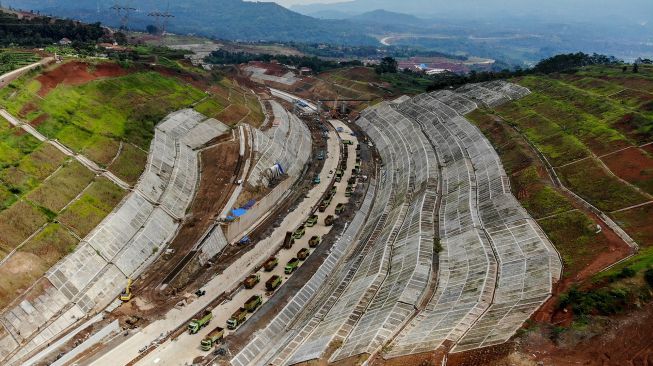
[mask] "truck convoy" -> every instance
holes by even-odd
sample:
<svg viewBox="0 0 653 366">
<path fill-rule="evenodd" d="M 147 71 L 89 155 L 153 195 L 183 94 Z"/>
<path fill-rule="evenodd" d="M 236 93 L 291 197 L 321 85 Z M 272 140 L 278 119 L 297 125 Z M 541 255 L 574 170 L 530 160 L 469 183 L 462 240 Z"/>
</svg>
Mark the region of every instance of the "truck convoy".
<svg viewBox="0 0 653 366">
<path fill-rule="evenodd" d="M 231 330 L 235 329 L 246 320 L 247 311 L 246 309 L 241 307 L 237 311 L 233 313 L 229 319 L 227 321 L 227 328 Z"/>
<path fill-rule="evenodd" d="M 281 277 L 277 275 L 273 275 L 267 282 L 266 280 L 266 289 L 269 291 L 273 291 L 280 286 L 282 282 L 282 278 Z"/>
<path fill-rule="evenodd" d="M 245 288 L 247 289 L 251 289 L 255 287 L 260 281 L 260 275 L 256 274 L 252 274 L 245 279 L 243 283 Z"/>
<path fill-rule="evenodd" d="M 212 347 L 222 340 L 224 336 L 224 328 L 220 327 L 217 327 L 207 335 L 207 337 L 202 340 L 201 343 L 201 347 L 203 351 L 210 351 Z"/>
<path fill-rule="evenodd" d="M 212 309 L 207 309 L 202 312 L 200 317 L 192 319 L 188 325 L 188 329 L 190 334 L 196 334 L 200 329 L 209 324 L 211 319 L 213 318 Z"/>
<path fill-rule="evenodd" d="M 264 264 L 264 270 L 268 272 L 271 272 L 278 264 L 278 259 L 275 257 L 270 257 Z"/>
<path fill-rule="evenodd" d="M 248 312 L 253 313 L 262 303 L 262 297 L 259 295 L 253 295 L 245 302 L 244 307 Z"/>
<path fill-rule="evenodd" d="M 298 258 L 292 258 L 287 264 L 284 269 L 284 273 L 287 274 L 292 274 L 298 267 L 300 262 Z"/>
</svg>

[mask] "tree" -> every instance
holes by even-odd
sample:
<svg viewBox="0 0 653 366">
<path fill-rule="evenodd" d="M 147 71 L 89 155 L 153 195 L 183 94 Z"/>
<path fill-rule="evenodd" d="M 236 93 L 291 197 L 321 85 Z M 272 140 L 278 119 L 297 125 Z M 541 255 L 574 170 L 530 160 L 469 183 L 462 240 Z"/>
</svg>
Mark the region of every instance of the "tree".
<svg viewBox="0 0 653 366">
<path fill-rule="evenodd" d="M 633 73 L 638 73 L 638 69 L 639 67 L 637 63 L 636 62 L 633 66 Z"/>
<path fill-rule="evenodd" d="M 392 73 L 397 73 L 398 69 L 398 63 L 394 58 L 390 57 L 384 57 L 381 61 L 379 65 L 376 66 L 375 70 L 377 74 Z"/>
<path fill-rule="evenodd" d="M 624 65 L 622 68 L 622 72 L 625 73 L 627 72 L 628 68 L 629 67 Z"/>
<path fill-rule="evenodd" d="M 153 25 L 147 25 L 146 30 L 149 34 L 154 35 L 158 34 L 159 32 L 159 28 Z"/>
<path fill-rule="evenodd" d="M 117 32 L 114 34 L 114 38 L 115 42 L 121 45 L 124 45 L 128 43 L 127 38 L 125 34 L 121 32 Z"/>
</svg>

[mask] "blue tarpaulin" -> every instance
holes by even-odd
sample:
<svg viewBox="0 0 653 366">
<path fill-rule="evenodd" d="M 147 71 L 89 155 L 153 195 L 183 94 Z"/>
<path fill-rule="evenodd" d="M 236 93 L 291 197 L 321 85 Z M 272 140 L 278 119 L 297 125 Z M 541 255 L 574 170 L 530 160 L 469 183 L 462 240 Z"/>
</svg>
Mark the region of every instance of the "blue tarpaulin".
<svg viewBox="0 0 653 366">
<path fill-rule="evenodd" d="M 233 209 L 232 211 L 232 215 L 236 217 L 239 217 L 244 215 L 244 214 L 248 211 L 242 208 L 237 208 L 239 209 Z"/>
</svg>

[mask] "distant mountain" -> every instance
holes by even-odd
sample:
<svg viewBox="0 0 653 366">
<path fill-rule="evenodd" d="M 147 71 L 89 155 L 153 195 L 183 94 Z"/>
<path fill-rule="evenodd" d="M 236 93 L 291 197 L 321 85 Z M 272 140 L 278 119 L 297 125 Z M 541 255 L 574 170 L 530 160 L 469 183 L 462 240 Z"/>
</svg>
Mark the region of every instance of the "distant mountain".
<svg viewBox="0 0 653 366">
<path fill-rule="evenodd" d="M 371 24 L 386 24 L 407 26 L 432 24 L 434 22 L 426 20 L 412 15 L 387 11 L 382 9 L 378 9 L 373 11 L 368 12 L 348 17 L 347 19 L 353 22 L 361 22 Z"/>
<path fill-rule="evenodd" d="M 342 12 L 335 10 L 326 10 L 324 11 L 319 11 L 305 15 L 313 17 L 319 19 L 323 19 L 342 20 L 351 17 L 351 13 Z"/>
<path fill-rule="evenodd" d="M 253 2 L 238 0 L 179 0 L 170 3 L 168 10 L 175 17 L 168 19 L 168 31 L 184 34 L 192 33 L 216 38 L 246 41 L 284 41 L 327 42 L 339 44 L 373 45 L 378 43 L 375 39 L 365 35 L 356 24 L 341 20 L 322 20 L 299 14 L 272 2 Z M 3 0 L 4 6 L 39 11 L 43 13 L 82 20 L 88 22 L 100 21 L 111 26 L 119 26 L 120 20 L 110 9 L 114 1 L 78 0 Z M 150 24 L 156 24 L 156 20 L 146 14 L 156 11 L 165 11 L 164 2 L 157 0 L 140 0 L 131 4 L 138 9 L 130 17 L 130 28 L 143 29 Z"/>
</svg>

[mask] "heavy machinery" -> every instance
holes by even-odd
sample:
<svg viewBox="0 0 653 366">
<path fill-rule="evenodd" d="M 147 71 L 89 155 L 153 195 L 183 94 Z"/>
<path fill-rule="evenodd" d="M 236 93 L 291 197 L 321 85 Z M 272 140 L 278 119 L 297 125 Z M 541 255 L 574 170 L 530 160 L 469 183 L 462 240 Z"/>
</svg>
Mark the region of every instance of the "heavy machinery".
<svg viewBox="0 0 653 366">
<path fill-rule="evenodd" d="M 207 335 L 207 337 L 202 340 L 201 343 L 201 347 L 203 351 L 210 351 L 212 347 L 222 340 L 224 336 L 224 328 L 220 327 L 217 327 Z"/>
<path fill-rule="evenodd" d="M 343 203 L 338 203 L 336 206 L 335 210 L 335 214 L 340 215 L 344 212 L 345 206 Z"/>
<path fill-rule="evenodd" d="M 253 295 L 245 302 L 244 307 L 248 312 L 253 313 L 262 303 L 262 297 L 259 295 Z"/>
<path fill-rule="evenodd" d="M 298 258 L 292 258 L 287 264 L 284 269 L 284 273 L 287 274 L 292 274 L 298 267 L 300 262 Z"/>
<path fill-rule="evenodd" d="M 304 236 L 305 232 L 305 227 L 306 226 L 302 225 L 295 230 L 292 237 L 296 240 L 300 239 Z"/>
<path fill-rule="evenodd" d="M 286 233 L 284 240 L 283 247 L 286 249 L 290 249 L 293 245 L 295 241 L 295 240 L 293 237 L 293 233 L 289 231 L 289 232 Z"/>
<path fill-rule="evenodd" d="M 314 227 L 318 220 L 318 216 L 314 214 L 315 215 L 311 215 L 307 220 L 305 224 L 306 227 Z"/>
<path fill-rule="evenodd" d="M 277 275 L 273 275 L 267 282 L 266 280 L 266 289 L 269 291 L 273 291 L 278 288 L 281 284 L 282 283 L 282 279 L 281 277 Z"/>
<path fill-rule="evenodd" d="M 131 290 L 132 280 L 133 279 L 129 278 L 126 286 L 123 290 L 120 295 L 120 300 L 124 302 L 126 302 L 130 301 L 133 295 Z"/>
<path fill-rule="evenodd" d="M 332 226 L 334 223 L 334 216 L 332 215 L 328 215 L 325 219 L 325 226 Z"/>
<path fill-rule="evenodd" d="M 270 257 L 264 264 L 263 266 L 265 270 L 265 271 L 269 272 L 273 270 L 278 264 L 278 259 L 275 257 Z"/>
<path fill-rule="evenodd" d="M 318 246 L 321 241 L 321 239 L 319 236 L 315 235 L 316 236 L 312 236 L 309 241 L 309 246 L 312 248 L 314 248 Z"/>
<path fill-rule="evenodd" d="M 353 193 L 353 187 L 347 187 L 345 193 L 345 197 L 351 197 Z"/>
<path fill-rule="evenodd" d="M 338 170 L 336 171 L 335 180 L 337 182 L 341 182 L 344 173 L 343 170 Z"/>
<path fill-rule="evenodd" d="M 246 320 L 247 311 L 246 309 L 241 307 L 237 311 L 233 313 L 229 319 L 227 321 L 227 328 L 231 330 L 235 329 Z"/>
<path fill-rule="evenodd" d="M 243 283 L 244 287 L 247 289 L 251 289 L 255 287 L 260 281 L 260 275 L 258 274 L 252 274 L 246 278 Z"/>
<path fill-rule="evenodd" d="M 298 259 L 303 261 L 304 260 L 310 255 L 310 250 L 306 248 L 303 248 L 297 252 L 297 257 Z"/>
<path fill-rule="evenodd" d="M 188 329 L 190 334 L 196 334 L 202 328 L 210 323 L 210 321 L 213 317 L 212 309 L 207 309 L 202 312 L 200 317 L 194 318 L 190 321 L 188 325 Z"/>
<path fill-rule="evenodd" d="M 315 184 L 316 185 L 321 183 L 321 180 L 319 175 L 315 175 L 314 179 L 313 180 L 313 184 Z"/>
</svg>

